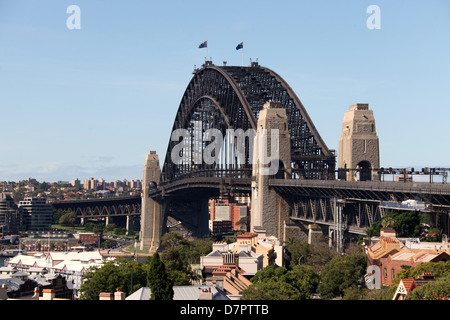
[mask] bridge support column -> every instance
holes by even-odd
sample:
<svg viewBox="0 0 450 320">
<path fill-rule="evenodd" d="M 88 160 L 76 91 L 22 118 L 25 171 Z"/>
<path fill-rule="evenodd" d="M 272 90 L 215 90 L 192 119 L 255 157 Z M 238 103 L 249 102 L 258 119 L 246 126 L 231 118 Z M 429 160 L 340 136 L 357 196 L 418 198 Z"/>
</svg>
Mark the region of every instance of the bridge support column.
<svg viewBox="0 0 450 320">
<path fill-rule="evenodd" d="M 286 201 L 273 190 L 269 189 L 269 177 L 290 178 L 291 170 L 290 136 L 288 130 L 286 110 L 278 107 L 279 103 L 267 102 L 264 107 L 260 112 L 258 121 L 253 153 L 252 192 L 252 205 L 250 221 L 251 231 L 260 228 L 265 229 L 268 236 L 273 235 L 282 240 L 284 231 L 284 221 L 288 219 L 289 215 L 289 207 Z"/>
<path fill-rule="evenodd" d="M 153 253 L 159 247 L 161 235 L 161 214 L 162 210 L 160 203 L 150 198 L 149 193 L 150 189 L 156 187 L 160 180 L 161 171 L 159 164 L 159 158 L 155 151 L 150 151 L 146 157 L 143 175 L 143 184 L 141 198 L 141 220 L 140 243 L 140 250 L 147 250 Z"/>
<path fill-rule="evenodd" d="M 329 227 L 329 247 L 332 247 L 334 243 L 337 252 L 339 253 L 343 252 L 343 239 L 344 235 L 343 224 L 343 209 L 344 203 L 336 199 L 334 203 L 333 216 L 333 225 Z"/>
<path fill-rule="evenodd" d="M 130 228 L 130 217 L 128 214 L 126 217 L 126 234 L 128 235 Z"/>
<path fill-rule="evenodd" d="M 342 132 L 339 141 L 338 163 L 339 175 L 339 179 L 351 181 L 357 179 L 357 172 L 359 172 L 359 180 L 372 180 L 372 169 L 379 169 L 379 142 L 375 127 L 375 121 L 373 111 L 369 109 L 368 104 L 356 104 L 349 107 L 349 111 L 345 113 L 342 125 Z"/>
</svg>

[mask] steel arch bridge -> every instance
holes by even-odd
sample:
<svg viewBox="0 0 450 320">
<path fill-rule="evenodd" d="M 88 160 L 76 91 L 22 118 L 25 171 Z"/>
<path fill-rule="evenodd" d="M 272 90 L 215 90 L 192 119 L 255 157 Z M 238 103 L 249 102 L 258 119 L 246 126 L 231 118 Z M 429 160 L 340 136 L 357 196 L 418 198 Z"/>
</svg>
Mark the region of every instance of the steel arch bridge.
<svg viewBox="0 0 450 320">
<path fill-rule="evenodd" d="M 450 185 L 442 185 L 421 191 L 423 185 L 410 183 L 363 182 L 336 181 L 335 152 L 329 149 L 320 136 L 301 101 L 287 83 L 277 73 L 256 63 L 248 67 L 228 66 L 216 66 L 207 60 L 201 69 L 196 69 L 181 99 L 171 131 L 184 130 L 190 138 L 199 134 L 200 140 L 190 144 L 188 161 L 179 162 L 173 161 L 173 152 L 178 153 L 179 139 L 170 139 L 162 166 L 157 162 L 158 178 L 147 181 L 147 189 L 143 189 L 142 195 L 127 199 L 116 199 L 92 204 L 76 203 L 71 207 L 82 217 L 124 215 L 141 215 L 141 230 L 150 230 L 145 242 L 152 238 L 156 242 L 166 230 L 168 215 L 181 221 L 196 235 L 204 235 L 208 230 L 208 201 L 210 197 L 252 192 L 254 177 L 249 145 L 245 148 L 243 158 L 236 149 L 223 148 L 219 151 L 221 161 L 210 164 L 195 158 L 196 152 L 204 149 L 211 143 L 203 134 L 209 129 L 216 129 L 227 139 L 234 139 L 227 136 L 227 130 L 257 130 L 259 114 L 267 101 L 273 101 L 286 111 L 290 148 L 291 175 L 274 176 L 269 179 L 269 189 L 277 194 L 278 222 L 285 220 L 295 223 L 315 223 L 332 226 L 337 230 L 336 222 L 339 215 L 335 199 L 345 199 L 340 225 L 353 233 L 360 234 L 375 221 L 381 218 L 380 204 L 384 201 L 394 201 L 414 198 L 434 204 L 443 212 L 436 215 L 436 219 L 441 219 L 445 231 L 450 229 Z M 145 198 L 151 201 L 150 226 L 143 228 L 143 217 L 147 215 L 144 205 Z"/>
<path fill-rule="evenodd" d="M 241 129 L 245 131 L 252 129 L 256 130 L 258 115 L 265 102 L 270 101 L 279 103 L 280 107 L 286 110 L 291 147 L 292 170 L 301 178 L 308 179 L 334 179 L 335 165 L 335 158 L 334 151 L 328 149 L 300 100 L 288 84 L 277 73 L 254 62 L 249 67 L 227 66 L 215 66 L 210 61 L 206 61 L 202 68 L 194 71 L 194 76 L 186 88 L 177 112 L 172 130 L 174 133 L 177 129 L 186 130 L 193 137 L 198 131 L 203 132 L 210 128 L 218 129 L 226 138 L 228 129 L 234 130 Z M 161 176 L 161 183 L 170 181 L 180 176 L 197 170 L 208 169 L 244 169 L 251 170 L 248 146 L 245 151 L 245 161 L 238 161 L 235 150 L 229 150 L 223 149 L 221 157 L 225 161 L 211 165 L 195 162 L 194 157 L 190 157 L 190 162 L 181 164 L 172 162 L 171 155 L 180 140 L 170 140 L 166 153 Z M 202 139 L 199 145 L 191 144 L 191 154 L 204 149 L 208 142 Z M 200 128 L 196 127 L 200 123 Z"/>
</svg>

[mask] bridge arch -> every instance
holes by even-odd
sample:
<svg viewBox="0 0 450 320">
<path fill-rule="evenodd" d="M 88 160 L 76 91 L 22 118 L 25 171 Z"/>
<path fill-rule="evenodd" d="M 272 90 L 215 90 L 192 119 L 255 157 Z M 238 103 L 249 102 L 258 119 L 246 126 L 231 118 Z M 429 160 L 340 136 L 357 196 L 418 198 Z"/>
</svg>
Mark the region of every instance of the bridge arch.
<svg viewBox="0 0 450 320">
<path fill-rule="evenodd" d="M 201 122 L 201 132 L 213 128 L 218 130 L 225 136 L 228 129 L 256 130 L 256 125 L 260 110 L 262 110 L 264 103 L 270 100 L 280 103 L 280 107 L 286 109 L 291 145 L 292 164 L 284 166 L 293 168 L 293 173 L 304 179 L 333 179 L 335 167 L 335 157 L 333 152 L 327 148 L 300 100 L 286 81 L 273 71 L 254 62 L 249 67 L 226 66 L 215 66 L 208 60 L 201 68 L 196 70 L 184 93 L 176 114 L 172 130 L 183 129 L 194 136 L 195 121 Z M 173 150 L 181 140 L 171 140 L 168 145 L 161 176 L 161 182 L 169 181 L 188 172 L 209 168 L 205 163 L 194 163 L 195 159 L 190 159 L 191 163 L 186 163 L 182 166 L 173 162 L 171 156 Z M 248 158 L 250 153 L 246 150 L 245 161 L 238 164 L 235 159 L 233 163 L 224 163 L 225 167 L 234 166 L 250 169 L 252 161 Z M 203 149 L 208 145 L 207 141 L 202 140 L 200 144 Z M 233 158 L 226 155 L 226 159 Z M 223 152 L 232 152 L 230 149 Z"/>
</svg>

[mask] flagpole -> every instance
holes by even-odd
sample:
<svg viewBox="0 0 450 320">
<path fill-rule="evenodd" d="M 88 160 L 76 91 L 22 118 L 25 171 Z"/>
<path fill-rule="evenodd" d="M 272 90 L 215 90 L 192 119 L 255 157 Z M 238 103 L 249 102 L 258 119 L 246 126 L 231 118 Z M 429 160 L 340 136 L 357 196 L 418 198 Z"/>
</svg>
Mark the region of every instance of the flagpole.
<svg viewBox="0 0 450 320">
<path fill-rule="evenodd" d="M 242 48 L 242 68 L 244 65 L 244 48 Z"/>
</svg>

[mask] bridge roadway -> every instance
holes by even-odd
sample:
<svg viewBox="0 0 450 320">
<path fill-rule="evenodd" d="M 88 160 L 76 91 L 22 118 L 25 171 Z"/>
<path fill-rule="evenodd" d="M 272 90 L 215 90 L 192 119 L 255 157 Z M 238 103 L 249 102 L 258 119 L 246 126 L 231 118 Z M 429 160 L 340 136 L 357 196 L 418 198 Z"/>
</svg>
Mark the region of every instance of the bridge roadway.
<svg viewBox="0 0 450 320">
<path fill-rule="evenodd" d="M 76 200 L 56 201 L 51 203 L 52 207 L 57 210 L 66 210 L 75 212 L 78 218 L 91 218 L 117 216 L 137 216 L 141 214 L 141 195 L 135 196 L 115 197 Z"/>
<path fill-rule="evenodd" d="M 436 206 L 450 208 L 450 184 L 445 184 L 418 182 L 397 182 L 355 181 L 321 180 L 279 179 L 270 179 L 269 185 L 280 194 L 321 197 L 328 197 L 342 199 L 359 199 L 381 201 L 403 201 L 409 199 L 421 200 Z M 191 189 L 195 191 L 211 189 L 215 195 L 221 192 L 251 192 L 251 178 L 231 177 L 213 177 L 200 175 L 176 179 L 170 182 L 163 183 L 160 188 L 151 189 L 150 195 L 155 198 L 161 198 L 182 190 Z M 107 216 L 108 215 L 140 215 L 141 196 L 99 198 L 82 200 L 75 200 L 57 201 L 52 203 L 53 208 L 74 211 L 78 214 Z"/>
<path fill-rule="evenodd" d="M 434 206 L 445 207 L 450 207 L 450 184 L 445 184 L 418 182 L 356 181 L 322 180 L 302 180 L 294 179 L 290 180 L 278 179 L 271 179 L 269 185 L 280 194 L 296 195 L 320 197 L 329 197 L 341 199 L 359 199 L 381 201 L 402 201 L 412 199 L 424 201 Z"/>
<path fill-rule="evenodd" d="M 395 201 L 399 202 L 410 199 L 424 201 L 432 206 L 435 211 L 441 211 L 447 216 L 450 209 L 450 184 L 427 183 L 423 182 L 357 181 L 321 180 L 279 179 L 272 178 L 269 182 L 270 187 L 283 197 L 290 200 L 292 204 L 297 203 L 292 213 L 292 219 L 307 222 L 319 222 L 325 225 L 334 223 L 332 203 L 330 199 L 342 200 L 349 202 L 363 203 L 370 212 L 348 217 L 350 226 L 360 233 L 376 219 L 380 219 L 380 215 L 375 212 L 382 201 Z M 231 175 L 222 177 L 212 176 L 212 171 L 201 171 L 179 177 L 170 181 L 161 183 L 160 188 L 150 189 L 150 196 L 156 200 L 168 199 L 182 195 L 187 199 L 199 193 L 203 196 L 213 197 L 223 194 L 230 194 L 247 193 L 251 191 L 251 179 L 247 172 L 235 172 Z M 52 204 L 55 209 L 69 210 L 76 212 L 79 218 L 95 218 L 121 216 L 137 216 L 141 214 L 141 196 L 137 196 L 53 202 Z M 298 212 L 302 199 L 313 199 L 316 203 L 312 205 L 302 213 Z M 371 209 L 367 203 L 374 203 Z M 320 205 L 325 212 L 320 213 Z M 312 207 L 317 206 L 317 210 Z"/>
</svg>

